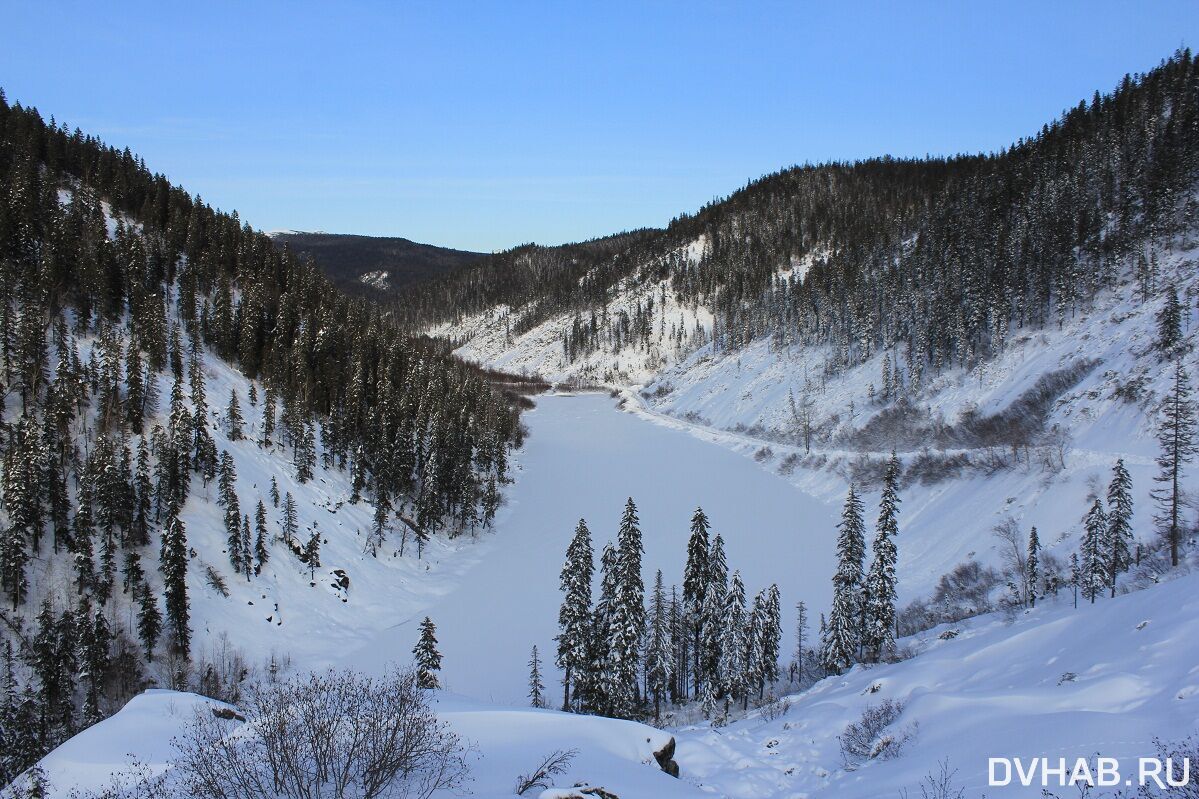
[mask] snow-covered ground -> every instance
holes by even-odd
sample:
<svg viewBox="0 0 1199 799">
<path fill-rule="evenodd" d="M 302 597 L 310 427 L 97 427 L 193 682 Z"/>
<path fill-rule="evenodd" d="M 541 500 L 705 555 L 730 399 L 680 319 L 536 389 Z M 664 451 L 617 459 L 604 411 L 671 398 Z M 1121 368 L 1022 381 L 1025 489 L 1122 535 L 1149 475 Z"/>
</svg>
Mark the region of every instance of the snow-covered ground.
<svg viewBox="0 0 1199 799">
<path fill-rule="evenodd" d="M 1135 531 L 1141 541 L 1153 538 L 1152 505 L 1157 407 L 1169 388 L 1170 372 L 1154 342 L 1163 294 L 1143 303 L 1131 281 L 1104 293 L 1056 326 L 1012 331 L 1001 354 L 987 362 L 926 375 L 923 386 L 911 393 L 911 402 L 926 420 L 954 426 L 971 413 L 980 417 L 1003 412 L 1047 375 L 1078 368 L 1079 380 L 1052 399 L 1044 425 L 1060 430 L 1061 449 L 1051 445 L 1024 454 L 1025 462 L 998 469 L 967 468 L 956 478 L 904 487 L 899 558 L 900 597 L 903 602 L 925 595 L 941 576 L 968 559 L 996 566 L 1000 558 L 992 528 L 1011 519 L 1025 530 L 1036 525 L 1049 551 L 1064 560 L 1078 547 L 1082 519 L 1093 497 L 1103 493 L 1116 458 L 1123 458 L 1134 480 Z M 756 459 L 806 493 L 834 506 L 843 497 L 856 460 L 887 457 L 890 450 L 846 443 L 889 406 L 870 398 L 882 390 L 885 356 L 906 369 L 902 345 L 824 379 L 820 378 L 830 353 L 821 347 L 778 347 L 766 338 L 734 352 L 714 352 L 712 345 L 676 348 L 668 335 L 673 325 L 711 329 L 711 315 L 705 308 L 681 308 L 657 278 L 647 283 L 632 277 L 622 282 L 609 305 L 610 313 L 655 296 L 654 337 L 647 348 L 595 352 L 570 364 L 564 359 L 561 334 L 572 325 L 573 313 L 550 318 L 523 335 L 508 337 L 499 317 L 515 319 L 522 310 L 503 308 L 429 331 L 460 343 L 457 354 L 485 365 L 539 373 L 552 381 L 602 381 L 623 391 L 628 409 L 653 422 L 675 428 Z M 1172 284 L 1183 301 L 1183 331 L 1190 336 L 1199 322 L 1194 299 L 1199 293 L 1199 261 L 1194 241 L 1183 239 L 1171 250 L 1157 252 L 1159 288 Z M 806 390 L 818 435 L 806 460 L 793 403 L 802 404 Z M 941 455 L 928 435 L 898 453 L 907 463 L 927 449 Z M 982 463 L 997 454 L 1014 461 L 1001 447 L 996 452 L 958 451 Z M 1199 347 L 1185 355 L 1189 372 L 1199 370 Z M 1199 470 L 1191 470 L 1186 485 L 1199 488 Z M 704 243 L 696 241 L 686 253 L 696 259 Z M 865 496 L 867 508 L 877 504 L 877 492 Z"/>
<path fill-rule="evenodd" d="M 467 756 L 471 779 L 459 791 L 439 791 L 435 796 L 443 798 L 466 795 L 487 799 L 514 796 L 513 787 L 519 775 L 530 773 L 545 756 L 559 749 L 578 751 L 566 772 L 554 778 L 556 786 L 570 787 L 580 783 L 601 786 L 621 797 L 661 797 L 665 799 L 692 799 L 705 795 L 690 782 L 673 779 L 660 769 L 652 755 L 668 741 L 671 735 L 638 723 L 525 708 L 505 708 L 440 693 L 434 701 L 439 717 L 448 723 L 470 749 Z M 198 712 L 205 713 L 220 703 L 192 694 L 169 691 L 151 691 L 134 698 L 118 714 L 86 730 L 47 756 L 41 763 L 55 796 L 64 796 L 73 789 L 97 789 L 107 785 L 113 773 L 129 773 L 132 761 L 156 774 L 166 769 L 176 753 L 171 741 Z M 525 796 L 536 797 L 543 793 L 535 789 Z"/>
<path fill-rule="evenodd" d="M 519 705 L 526 701 L 529 651 L 535 643 L 544 657 L 551 697 L 557 697 L 558 676 L 551 662 L 561 597 L 557 578 L 579 517 L 588 520 L 597 560 L 604 543 L 615 538 L 625 499 L 633 496 L 639 509 L 645 549 L 643 563 L 647 585 L 651 585 L 655 569 L 662 569 L 667 586 L 681 583 L 691 513 L 700 504 L 725 542 L 730 569 L 740 569 L 750 592 L 778 583 L 783 597 L 785 629 L 791 629 L 795 602 L 805 600 L 813 609 L 827 607 L 835 538 L 836 508 L 817 500 L 749 460 L 681 432 L 618 410 L 612 397 L 597 393 L 538 397 L 538 406 L 525 417 L 531 433 L 519 457 L 519 471 L 497 520 L 497 532 L 479 547 L 479 555 L 446 594 L 429 600 L 424 610 L 438 626 L 445 687 L 462 694 Z M 404 623 L 346 654 L 345 664 L 376 671 L 389 661 L 406 661 L 417 634 L 414 623 Z"/>
<path fill-rule="evenodd" d="M 1118 758 L 1122 779 L 1136 779 L 1138 758 L 1156 756 L 1155 736 L 1170 743 L 1199 731 L 1199 575 L 1189 575 L 1169 583 L 1075 609 L 1064 591 L 1056 601 L 1008 620 L 997 614 L 930 631 L 903 643 L 921 653 L 906 662 L 869 668 L 856 667 L 845 675 L 826 679 L 791 701 L 786 714 L 769 721 L 757 714 L 722 729 L 696 728 L 680 731 L 677 759 L 685 775 L 721 796 L 737 799 L 808 797 L 867 799 L 898 796 L 905 786 L 915 796 L 922 778 L 947 759 L 967 797 L 1041 796 L 1040 771 L 1033 786 L 988 787 L 988 757 L 1051 757 L 1054 767 L 1063 756 L 1072 769 L 1077 758 Z M 887 699 L 905 703 L 892 732 L 912 726 L 913 737 L 895 759 L 870 761 L 853 771 L 844 768 L 837 739 L 848 723 L 859 719 L 865 707 Z M 1054 776 L 1049 788 L 1062 797 L 1079 795 L 1076 788 L 1060 788 Z M 938 637 L 949 629 L 959 634 L 949 641 Z"/>
</svg>

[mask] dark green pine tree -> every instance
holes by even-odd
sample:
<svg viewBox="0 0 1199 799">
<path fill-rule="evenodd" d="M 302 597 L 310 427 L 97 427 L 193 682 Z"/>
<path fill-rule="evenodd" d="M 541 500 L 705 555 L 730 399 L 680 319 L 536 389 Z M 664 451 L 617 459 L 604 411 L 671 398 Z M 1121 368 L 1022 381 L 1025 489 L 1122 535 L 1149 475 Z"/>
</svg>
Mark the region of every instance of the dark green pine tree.
<svg viewBox="0 0 1199 799">
<path fill-rule="evenodd" d="M 189 601 L 186 584 L 186 576 L 188 556 L 186 532 L 184 524 L 172 507 L 169 512 L 162 538 L 160 558 L 160 568 L 163 577 L 166 612 L 166 624 L 173 652 L 186 661 L 190 657 L 191 634 Z"/>
<path fill-rule="evenodd" d="M 694 695 L 698 696 L 701 686 L 702 666 L 701 662 L 704 600 L 709 576 L 709 522 L 702 508 L 697 508 L 691 519 L 691 532 L 689 540 L 683 582 L 683 602 L 686 621 L 690 634 L 693 661 L 692 674 Z"/>
<path fill-rule="evenodd" d="M 1025 588 L 1030 606 L 1034 608 L 1038 593 L 1040 574 L 1040 553 L 1041 547 L 1036 527 L 1032 526 L 1030 532 L 1027 548 L 1026 565 L 1027 584 Z"/>
<path fill-rule="evenodd" d="M 240 441 L 243 437 L 243 425 L 244 421 L 241 411 L 236 388 L 231 388 L 230 397 L 227 414 L 228 438 L 232 441 Z"/>
<path fill-rule="evenodd" d="M 255 520 L 255 527 L 254 550 L 255 564 L 254 568 L 255 574 L 261 574 L 262 570 L 269 559 L 269 551 L 266 509 L 260 498 L 256 506 Z"/>
<path fill-rule="evenodd" d="M 320 565 L 320 558 L 321 536 L 318 528 L 314 525 L 310 535 L 305 544 L 303 550 L 303 558 L 310 571 L 310 583 L 315 585 L 315 571 Z"/>
<path fill-rule="evenodd" d="M 253 545 L 254 539 L 250 527 L 250 522 L 248 514 L 244 514 L 242 522 L 240 538 L 242 572 L 249 582 L 255 572 L 254 554 Z"/>
<path fill-rule="evenodd" d="M 593 683 L 589 678 L 591 647 L 591 587 L 594 571 L 593 551 L 589 532 L 585 520 L 580 519 L 566 553 L 565 561 L 560 574 L 560 589 L 564 595 L 559 611 L 556 664 L 563 672 L 563 710 L 580 709 L 586 697 L 581 696 L 577 686 Z M 572 686 L 576 690 L 572 705 Z"/>
<path fill-rule="evenodd" d="M 162 615 L 158 608 L 156 599 L 148 583 L 144 581 L 138 585 L 135 593 L 138 606 L 137 611 L 137 632 L 148 662 L 152 662 L 155 648 L 162 630 Z"/>
<path fill-rule="evenodd" d="M 1176 291 L 1172 285 L 1165 290 L 1165 300 L 1157 315 L 1157 346 L 1164 353 L 1171 356 L 1182 341 L 1182 308 Z"/>
<path fill-rule="evenodd" d="M 1133 513 L 1132 481 L 1121 457 L 1113 466 L 1113 475 L 1107 491 L 1108 517 L 1108 526 L 1106 543 L 1109 571 L 1108 578 L 1111 596 L 1115 597 L 1118 576 L 1132 568 L 1133 535 L 1131 522 Z"/>
<path fill-rule="evenodd" d="M 839 527 L 840 531 L 837 544 L 838 566 L 833 578 L 833 597 L 822 654 L 823 667 L 830 673 L 838 674 L 851 667 L 857 658 L 861 643 L 861 595 L 863 587 L 864 531 L 862 502 L 857 495 L 855 486 L 850 484 Z"/>
<path fill-rule="evenodd" d="M 298 508 L 296 503 L 290 492 L 286 492 L 283 503 L 283 514 L 281 523 L 282 539 L 290 544 L 298 544 L 297 539 L 299 526 L 298 513 Z"/>
<path fill-rule="evenodd" d="M 417 671 L 417 685 L 423 689 L 436 689 L 440 687 L 438 676 L 441 668 L 442 656 L 437 648 L 436 627 L 429 617 L 425 617 L 420 626 L 420 637 L 413 650 Z"/>
</svg>

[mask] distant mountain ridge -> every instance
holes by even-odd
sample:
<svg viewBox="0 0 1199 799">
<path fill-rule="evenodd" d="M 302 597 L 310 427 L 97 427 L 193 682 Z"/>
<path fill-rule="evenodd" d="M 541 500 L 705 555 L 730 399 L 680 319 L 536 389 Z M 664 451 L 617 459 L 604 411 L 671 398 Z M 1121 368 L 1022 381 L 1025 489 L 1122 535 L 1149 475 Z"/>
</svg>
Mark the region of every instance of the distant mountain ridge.
<svg viewBox="0 0 1199 799">
<path fill-rule="evenodd" d="M 344 291 L 372 299 L 385 299 L 407 286 L 442 275 L 452 270 L 478 261 L 484 254 L 419 243 L 405 238 L 295 231 L 274 231 L 269 235 L 278 245 L 284 245 L 297 254 L 310 257 L 325 275 Z"/>
</svg>

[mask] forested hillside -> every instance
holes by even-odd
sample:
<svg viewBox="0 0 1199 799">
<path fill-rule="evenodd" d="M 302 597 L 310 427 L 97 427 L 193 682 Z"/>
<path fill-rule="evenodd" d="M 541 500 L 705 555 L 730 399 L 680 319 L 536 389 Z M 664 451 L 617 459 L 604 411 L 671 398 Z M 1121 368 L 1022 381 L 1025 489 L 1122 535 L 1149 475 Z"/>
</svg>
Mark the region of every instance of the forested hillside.
<svg viewBox="0 0 1199 799">
<path fill-rule="evenodd" d="M 1123 264 L 1133 263 L 1137 295 L 1146 300 L 1162 291 L 1156 255 L 1163 242 L 1194 219 L 1198 204 L 1191 191 L 1199 164 L 1199 68 L 1189 51 L 1181 51 L 1145 75 L 1128 75 L 1115 90 L 1080 103 L 1037 133 L 996 154 L 910 160 L 888 158 L 790 168 L 752 182 L 728 198 L 673 221 L 665 231 L 648 231 L 572 247 L 520 248 L 412 293 L 410 317 L 423 326 L 450 323 L 445 333 L 460 340 L 470 332 L 471 316 L 497 312 L 510 333 L 521 333 L 551 321 L 566 365 L 597 352 L 611 364 L 624 348 L 673 360 L 672 350 L 687 352 L 712 340 L 717 352 L 736 351 L 768 336 L 777 344 L 827 345 L 830 350 L 820 369 L 828 376 L 900 344 L 891 379 L 915 389 L 943 367 L 979 364 L 1002 350 L 1013 329 L 1057 326 L 1087 308 L 1099 290 L 1121 283 Z"/>
<path fill-rule="evenodd" d="M 240 593 L 243 606 L 293 584 L 324 582 L 323 546 L 342 559 L 355 552 L 378 556 L 393 529 L 412 539 L 415 557 L 440 533 L 450 537 L 490 525 L 506 480 L 508 452 L 521 441 L 518 412 L 478 371 L 404 335 L 372 305 L 337 292 L 312 264 L 280 251 L 269 238 L 152 172 L 135 156 L 43 118 L 34 108 L 8 103 L 0 92 L 0 445 L 3 503 L 0 519 L 0 580 L 5 606 L 0 622 L 0 784 L 147 685 L 157 683 L 218 693 L 234 658 L 224 643 L 225 668 L 198 665 L 218 636 L 231 632 L 234 646 L 263 637 L 209 605 Z M 344 602 L 350 578 L 333 574 L 336 603 Z M 282 624 L 279 593 L 269 625 Z M 289 560 L 276 576 L 272 556 Z M 315 608 L 294 608 L 297 619 Z"/>
<path fill-rule="evenodd" d="M 484 254 L 422 244 L 398 237 L 384 237 L 290 231 L 281 231 L 268 234 L 275 243 L 289 248 L 299 256 L 310 258 L 337 287 L 348 294 L 386 302 L 403 292 L 413 284 L 443 275 L 452 270 L 477 262 Z"/>
</svg>

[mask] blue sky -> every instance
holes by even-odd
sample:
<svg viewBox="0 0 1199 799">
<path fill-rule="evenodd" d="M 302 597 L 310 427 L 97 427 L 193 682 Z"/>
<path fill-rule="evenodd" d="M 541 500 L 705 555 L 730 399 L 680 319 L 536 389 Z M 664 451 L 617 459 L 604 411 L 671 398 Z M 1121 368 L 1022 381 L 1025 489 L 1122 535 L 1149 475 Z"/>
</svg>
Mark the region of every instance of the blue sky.
<svg viewBox="0 0 1199 799">
<path fill-rule="evenodd" d="M 788 164 L 889 154 L 905 156 L 992 150 L 1034 132 L 1069 105 L 1114 86 L 1124 73 L 1148 70 L 1182 44 L 1199 45 L 1199 2 L 702 3 L 698 2 L 160 3 L 60 3 L 2 0 L 0 82 L 9 97 L 142 155 L 150 167 L 258 227 L 394 235 L 461 248 L 493 250 L 523 242 L 560 243 L 642 226 L 656 226 Z"/>
</svg>

